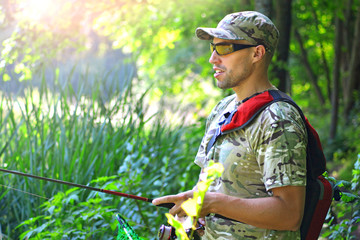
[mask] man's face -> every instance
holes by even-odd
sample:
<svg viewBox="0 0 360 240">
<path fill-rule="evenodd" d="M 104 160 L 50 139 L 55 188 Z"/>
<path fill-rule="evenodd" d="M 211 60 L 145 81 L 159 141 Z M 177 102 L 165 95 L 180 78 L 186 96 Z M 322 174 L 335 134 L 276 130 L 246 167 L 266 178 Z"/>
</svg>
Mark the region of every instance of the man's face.
<svg viewBox="0 0 360 240">
<path fill-rule="evenodd" d="M 229 54 L 220 56 L 214 50 L 212 53 L 209 61 L 213 66 L 215 72 L 214 77 L 218 80 L 217 84 L 219 88 L 223 89 L 227 89 L 237 87 L 249 77 L 253 71 L 252 66 L 252 62 L 251 55 L 253 51 L 251 49 L 253 48 L 248 48 L 233 52 Z M 227 43 L 250 44 L 245 41 L 239 40 L 226 40 L 216 38 L 212 39 L 214 44 L 221 43 Z"/>
</svg>

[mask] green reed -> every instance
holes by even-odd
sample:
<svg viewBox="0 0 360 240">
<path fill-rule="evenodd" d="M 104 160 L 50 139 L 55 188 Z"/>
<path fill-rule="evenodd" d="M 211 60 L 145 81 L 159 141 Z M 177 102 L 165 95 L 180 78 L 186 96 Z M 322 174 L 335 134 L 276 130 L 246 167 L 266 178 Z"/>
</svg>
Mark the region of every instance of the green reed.
<svg viewBox="0 0 360 240">
<path fill-rule="evenodd" d="M 2 93 L 0 107 L 0 167 L 81 184 L 90 184 L 92 180 L 109 176 L 117 176 L 117 190 L 153 198 L 163 194 L 176 193 L 181 188 L 185 188 L 183 177 L 190 176 L 183 172 L 191 167 L 195 148 L 187 146 L 183 135 L 188 131 L 182 126 L 171 126 L 162 113 L 152 116 L 147 115 L 146 91 L 136 95 L 131 84 L 116 85 L 111 94 L 103 95 L 103 86 L 100 80 L 90 84 L 86 75 L 82 77 L 82 82 L 76 92 L 70 82 L 72 72 L 67 79 L 60 81 L 59 74 L 55 72 L 55 83 L 52 87 L 47 85 L 45 74 L 41 75 L 41 86 L 36 88 L 29 84 L 23 96 Z M 34 179 L 6 174 L 0 174 L 0 232 L 9 237 L 18 236 L 20 232 L 15 227 L 25 220 L 41 214 L 39 206 L 48 200 L 27 193 L 49 198 L 61 191 L 67 191 L 70 187 Z M 117 198 L 112 201 L 114 207 L 140 225 L 145 226 L 146 231 L 154 233 L 156 227 L 162 218 L 152 205 Z M 81 190 L 79 197 L 84 201 L 95 194 Z M 187 184 L 191 186 L 196 179 L 191 176 Z M 17 191 L 3 186 L 15 188 L 24 192 Z"/>
</svg>

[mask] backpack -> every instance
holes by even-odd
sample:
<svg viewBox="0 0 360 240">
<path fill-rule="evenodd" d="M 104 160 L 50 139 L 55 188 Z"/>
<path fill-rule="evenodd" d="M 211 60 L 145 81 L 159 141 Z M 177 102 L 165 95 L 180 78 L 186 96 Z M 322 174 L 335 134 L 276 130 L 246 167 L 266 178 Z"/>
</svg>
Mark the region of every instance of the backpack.
<svg viewBox="0 0 360 240">
<path fill-rule="evenodd" d="M 305 208 L 303 218 L 300 229 L 302 240 L 311 240 L 318 239 L 321 230 L 332 201 L 333 197 L 337 195 L 336 200 L 339 200 L 338 189 L 334 188 L 333 184 L 322 176 L 326 169 L 326 160 L 322 148 L 318 134 L 306 118 L 298 105 L 286 94 L 278 90 L 270 90 L 256 94 L 244 100 L 242 104 L 233 112 L 224 114 L 225 120 L 219 124 L 216 132 L 208 144 L 206 151 L 208 153 L 219 137 L 233 131 L 241 129 L 247 126 L 260 112 L 273 103 L 281 101 L 286 102 L 294 106 L 298 111 L 305 124 L 308 137 L 306 165 L 307 163 L 307 178 L 306 193 Z"/>
</svg>

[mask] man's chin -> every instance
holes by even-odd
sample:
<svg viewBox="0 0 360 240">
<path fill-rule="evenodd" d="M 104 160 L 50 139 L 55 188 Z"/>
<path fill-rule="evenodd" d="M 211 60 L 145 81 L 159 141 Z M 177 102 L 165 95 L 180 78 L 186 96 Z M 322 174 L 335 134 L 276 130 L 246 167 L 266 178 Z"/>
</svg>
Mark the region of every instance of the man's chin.
<svg viewBox="0 0 360 240">
<path fill-rule="evenodd" d="M 218 81 L 217 83 L 217 87 L 223 90 L 225 90 L 230 88 L 232 88 L 222 82 Z"/>
</svg>

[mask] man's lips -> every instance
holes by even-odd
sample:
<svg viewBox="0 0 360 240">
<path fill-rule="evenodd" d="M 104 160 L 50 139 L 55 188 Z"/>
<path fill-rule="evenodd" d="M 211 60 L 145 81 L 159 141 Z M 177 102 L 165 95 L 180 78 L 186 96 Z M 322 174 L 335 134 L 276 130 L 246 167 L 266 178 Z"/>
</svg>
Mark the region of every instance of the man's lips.
<svg viewBox="0 0 360 240">
<path fill-rule="evenodd" d="M 216 78 L 225 72 L 226 71 L 222 69 L 217 67 L 213 67 L 214 72 L 215 70 L 214 77 Z"/>
</svg>

